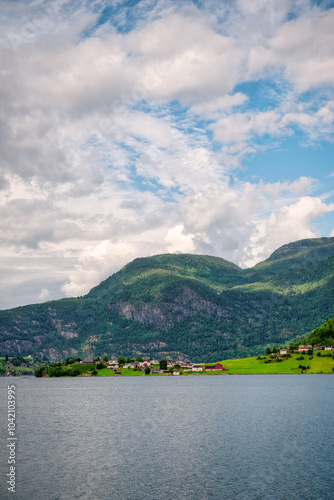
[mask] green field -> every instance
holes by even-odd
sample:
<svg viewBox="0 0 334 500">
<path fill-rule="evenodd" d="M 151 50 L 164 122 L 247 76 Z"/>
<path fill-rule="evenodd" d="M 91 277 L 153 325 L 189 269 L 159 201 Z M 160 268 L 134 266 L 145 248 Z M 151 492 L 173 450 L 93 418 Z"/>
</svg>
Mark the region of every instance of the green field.
<svg viewBox="0 0 334 500">
<path fill-rule="evenodd" d="M 295 359 L 301 356 L 300 354 L 292 354 L 290 358 L 282 358 L 283 362 L 278 362 L 273 360 L 269 363 L 265 363 L 266 360 L 270 359 L 270 356 L 265 356 L 260 360 L 254 357 L 250 358 L 227 360 L 221 361 L 223 368 L 229 370 L 222 373 L 235 374 L 290 374 L 311 373 L 315 374 L 322 373 L 333 373 L 332 369 L 334 366 L 334 358 L 325 356 L 325 351 L 321 351 L 322 356 L 313 356 L 303 355 L 304 359 L 300 360 Z M 308 369 L 303 371 L 298 367 L 299 365 L 311 367 Z"/>
<path fill-rule="evenodd" d="M 138 376 L 143 375 L 144 372 L 138 371 L 136 371 L 132 369 L 119 369 L 121 370 L 116 370 L 121 372 L 122 376 Z M 97 376 L 115 376 L 114 371 L 110 369 L 106 368 L 101 368 L 103 369 L 97 370 Z"/>
</svg>

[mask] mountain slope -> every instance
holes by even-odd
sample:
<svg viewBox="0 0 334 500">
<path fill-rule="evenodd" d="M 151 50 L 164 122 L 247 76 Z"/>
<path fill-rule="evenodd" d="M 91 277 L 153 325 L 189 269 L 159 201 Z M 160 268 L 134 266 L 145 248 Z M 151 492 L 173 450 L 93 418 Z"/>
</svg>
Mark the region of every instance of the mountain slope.
<svg viewBox="0 0 334 500">
<path fill-rule="evenodd" d="M 54 359 L 70 355 L 115 354 L 165 356 L 189 356 L 196 360 L 211 360 L 259 353 L 267 343 L 282 343 L 298 335 L 304 335 L 334 314 L 334 238 L 322 238 L 295 242 L 278 249 L 265 261 L 250 269 L 244 270 L 233 264 L 217 257 L 181 254 L 172 254 L 136 259 L 94 288 L 85 297 L 47 302 L 0 312 L 0 353 L 17 353 L 24 354 L 43 353 Z"/>
</svg>

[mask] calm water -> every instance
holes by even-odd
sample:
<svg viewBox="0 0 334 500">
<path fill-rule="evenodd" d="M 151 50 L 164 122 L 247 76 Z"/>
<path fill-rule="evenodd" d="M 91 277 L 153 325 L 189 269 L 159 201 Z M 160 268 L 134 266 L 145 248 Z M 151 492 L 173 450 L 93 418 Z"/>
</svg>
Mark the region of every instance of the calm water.
<svg viewBox="0 0 334 500">
<path fill-rule="evenodd" d="M 1 438 L 0 473 L 0 498 L 22 500 L 98 499 L 139 500 L 211 499 L 224 500 L 295 500 L 334 500 L 333 468 L 334 464 L 333 428 L 334 400 L 333 395 L 334 375 L 278 376 L 218 376 L 46 379 L 0 378 Z M 17 423 L 18 433 L 16 494 L 7 492 L 6 409 L 7 385 L 12 383 L 17 385 Z"/>
</svg>

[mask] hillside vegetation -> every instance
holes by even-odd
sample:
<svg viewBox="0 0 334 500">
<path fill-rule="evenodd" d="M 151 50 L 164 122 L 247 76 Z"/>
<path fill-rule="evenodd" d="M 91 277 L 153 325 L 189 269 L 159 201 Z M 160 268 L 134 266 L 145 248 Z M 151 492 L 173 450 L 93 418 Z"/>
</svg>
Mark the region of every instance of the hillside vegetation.
<svg viewBox="0 0 334 500">
<path fill-rule="evenodd" d="M 155 357 L 189 357 L 195 361 L 206 361 L 256 355 L 263 352 L 264 346 L 284 344 L 290 340 L 303 337 L 334 314 L 334 237 L 299 241 L 285 245 L 273 253 L 270 258 L 251 269 L 244 270 L 222 258 L 184 254 L 178 255 L 170 254 L 136 259 L 94 288 L 85 297 L 65 299 L 0 311 L 0 353 L 17 354 L 45 355 L 51 359 L 60 359 L 68 356 L 117 355 L 121 353 L 129 356 L 148 355 Z"/>
</svg>

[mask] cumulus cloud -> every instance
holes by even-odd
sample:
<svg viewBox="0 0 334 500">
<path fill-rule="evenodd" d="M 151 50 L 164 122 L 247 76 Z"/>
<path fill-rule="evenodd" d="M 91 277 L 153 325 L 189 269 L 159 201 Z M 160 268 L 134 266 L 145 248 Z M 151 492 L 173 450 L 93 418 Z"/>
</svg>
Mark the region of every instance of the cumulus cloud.
<svg viewBox="0 0 334 500">
<path fill-rule="evenodd" d="M 326 204 L 320 198 L 307 197 L 303 197 L 296 202 L 288 206 L 280 207 L 272 212 L 269 218 L 262 226 L 262 233 L 260 238 L 256 242 L 256 252 L 254 252 L 255 260 L 249 259 L 248 264 L 256 262 L 260 255 L 266 256 L 284 243 L 306 238 L 315 238 L 320 236 L 319 230 L 311 226 L 311 222 L 328 213 L 334 211 L 334 203 Z"/>
<path fill-rule="evenodd" d="M 0 77 L 1 108 L 0 123 L 0 236 L 2 276 L 13 298 L 3 297 L 4 306 L 82 294 L 135 257 L 167 252 L 191 252 L 218 255 L 246 267 L 266 257 L 275 247 L 295 239 L 318 235 L 313 222 L 333 209 L 322 183 L 317 181 L 317 171 L 303 173 L 302 168 L 285 178 L 263 174 L 254 178 L 243 162 L 255 151 L 277 151 L 287 137 L 295 138 L 295 148 L 322 144 L 333 140 L 334 101 L 330 88 L 333 84 L 333 10 L 312 6 L 309 2 L 239 1 L 233 3 L 211 0 L 199 7 L 190 2 L 159 1 L 151 9 L 145 1 L 130 9 L 118 2 L 72 2 L 43 0 L 39 2 L 3 2 L 0 47 L 2 70 Z M 103 8 L 113 5 L 115 17 L 101 20 Z M 268 92 L 258 96 L 253 90 L 260 82 L 266 82 Z"/>
<path fill-rule="evenodd" d="M 191 234 L 184 234 L 184 224 L 179 224 L 174 227 L 171 227 L 168 231 L 165 237 L 165 241 L 168 245 L 166 249 L 168 253 L 193 253 L 197 250 Z"/>
<path fill-rule="evenodd" d="M 299 18 L 283 25 L 279 29 L 277 33 L 270 42 L 269 46 L 275 59 L 281 64 L 284 65 L 286 77 L 294 83 L 299 91 L 305 91 L 314 86 L 329 85 L 333 85 L 334 81 L 334 64 L 333 56 L 334 34 L 332 29 L 334 21 L 334 9 L 325 12 L 319 11 L 315 14 Z"/>
</svg>

